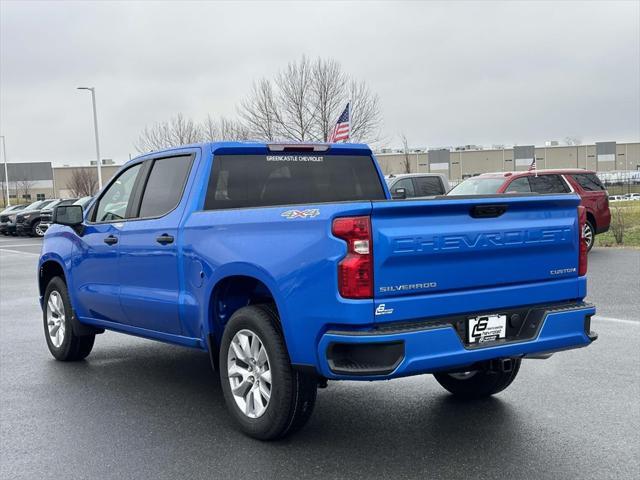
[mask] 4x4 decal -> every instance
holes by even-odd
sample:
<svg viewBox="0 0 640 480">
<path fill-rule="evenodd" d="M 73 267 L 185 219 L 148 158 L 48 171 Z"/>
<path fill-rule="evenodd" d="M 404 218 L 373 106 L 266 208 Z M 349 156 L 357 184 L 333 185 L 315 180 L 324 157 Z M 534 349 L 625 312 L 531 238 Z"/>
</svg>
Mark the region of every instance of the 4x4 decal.
<svg viewBox="0 0 640 480">
<path fill-rule="evenodd" d="M 281 216 L 288 219 L 305 218 L 310 218 L 318 216 L 320 213 L 320 209 L 312 209 L 300 210 L 295 209 L 289 210 L 281 213 Z"/>
</svg>

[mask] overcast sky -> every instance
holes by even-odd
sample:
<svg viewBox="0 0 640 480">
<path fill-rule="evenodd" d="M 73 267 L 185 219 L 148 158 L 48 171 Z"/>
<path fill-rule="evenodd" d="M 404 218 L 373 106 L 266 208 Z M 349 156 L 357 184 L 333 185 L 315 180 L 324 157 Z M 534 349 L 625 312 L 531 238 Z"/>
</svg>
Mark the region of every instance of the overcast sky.
<svg viewBox="0 0 640 480">
<path fill-rule="evenodd" d="M 235 106 L 259 76 L 268 76 L 302 55 L 337 58 L 347 73 L 366 82 L 380 96 L 386 144 L 399 145 L 399 133 L 404 132 L 412 145 L 430 147 L 466 144 L 543 144 L 547 140 L 578 136 L 586 142 L 640 140 L 640 2 L 588 2 L 474 3 L 456 2 L 298 3 L 128 2 L 16 2 L 1 0 L 0 131 L 6 137 L 9 162 L 50 160 L 56 164 L 84 164 L 95 157 L 90 93 L 76 90 L 77 86 L 96 86 L 102 156 L 120 163 L 136 153 L 133 144 L 145 125 L 167 119 L 179 112 L 200 121 L 208 114 L 235 117 Z"/>
</svg>

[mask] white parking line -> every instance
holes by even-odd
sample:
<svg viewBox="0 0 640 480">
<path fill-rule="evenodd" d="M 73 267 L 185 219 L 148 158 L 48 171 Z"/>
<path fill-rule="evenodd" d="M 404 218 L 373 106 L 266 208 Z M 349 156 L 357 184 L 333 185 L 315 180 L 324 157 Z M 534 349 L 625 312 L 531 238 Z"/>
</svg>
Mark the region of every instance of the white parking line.
<svg viewBox="0 0 640 480">
<path fill-rule="evenodd" d="M 598 316 L 597 315 L 593 317 L 594 319 L 599 320 L 618 323 L 640 326 L 640 321 L 636 321 L 624 319 L 620 319 L 611 317 L 608 317 Z"/>
<path fill-rule="evenodd" d="M 27 252 L 20 251 L 16 250 L 12 250 L 8 249 L 0 248 L 0 252 L 4 252 L 11 253 L 26 255 L 31 256 L 38 256 L 39 258 L 40 254 L 39 253 Z"/>
<path fill-rule="evenodd" d="M 14 247 L 33 246 L 39 246 L 43 245 L 41 243 L 21 244 L 8 244 L 8 245 L 1 242 L 0 243 L 0 248 L 10 247 Z"/>
</svg>

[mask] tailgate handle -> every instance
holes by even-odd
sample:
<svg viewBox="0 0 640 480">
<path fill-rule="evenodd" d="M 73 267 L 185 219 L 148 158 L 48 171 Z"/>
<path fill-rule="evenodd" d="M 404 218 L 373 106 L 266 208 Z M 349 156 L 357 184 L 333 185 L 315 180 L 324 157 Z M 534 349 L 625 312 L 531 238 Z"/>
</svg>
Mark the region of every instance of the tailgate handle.
<svg viewBox="0 0 640 480">
<path fill-rule="evenodd" d="M 507 209 L 507 205 L 478 205 L 471 208 L 470 213 L 471 217 L 476 218 L 495 218 L 500 216 L 505 213 Z"/>
</svg>

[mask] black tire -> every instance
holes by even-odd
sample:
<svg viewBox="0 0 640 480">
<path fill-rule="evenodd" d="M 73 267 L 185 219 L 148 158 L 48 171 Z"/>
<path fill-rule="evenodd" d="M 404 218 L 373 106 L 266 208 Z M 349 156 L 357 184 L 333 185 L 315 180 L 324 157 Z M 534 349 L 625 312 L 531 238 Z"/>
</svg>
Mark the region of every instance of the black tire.
<svg viewBox="0 0 640 480">
<path fill-rule="evenodd" d="M 587 220 L 585 226 L 585 234 L 589 231 L 590 231 L 590 235 L 585 235 L 585 239 L 587 244 L 587 251 L 589 252 L 593 247 L 595 243 L 595 239 L 596 233 L 595 227 L 591 221 Z"/>
<path fill-rule="evenodd" d="M 95 334 L 79 336 L 74 333 L 71 318 L 75 314 L 71 305 L 66 284 L 62 278 L 58 277 L 54 277 L 47 286 L 44 297 L 43 310 L 43 321 L 45 337 L 49 350 L 55 359 L 61 361 L 78 361 L 87 357 L 90 353 L 93 347 L 95 339 Z M 60 345 L 55 346 L 50 335 L 48 323 L 48 304 L 54 291 L 58 295 L 64 307 L 64 335 Z"/>
<path fill-rule="evenodd" d="M 234 313 L 225 328 L 220 347 L 219 369 L 222 388 L 227 408 L 245 434 L 260 440 L 271 440 L 281 438 L 301 428 L 310 418 L 315 404 L 317 391 L 317 377 L 293 369 L 289 357 L 279 326 L 278 318 L 274 308 L 268 305 L 256 305 L 242 308 Z M 250 418 L 238 406 L 231 390 L 228 371 L 228 354 L 232 339 L 241 330 L 248 330 L 258 336 L 267 352 L 271 376 L 271 395 L 263 414 L 256 418 Z"/>
<path fill-rule="evenodd" d="M 498 393 L 504 390 L 513 382 L 519 371 L 521 359 L 512 359 L 513 363 L 513 369 L 509 372 L 502 372 L 487 370 L 478 370 L 467 378 L 457 378 L 448 373 L 435 373 L 433 374 L 438 383 L 455 396 L 466 399 L 475 399 L 484 398 Z"/>
</svg>

